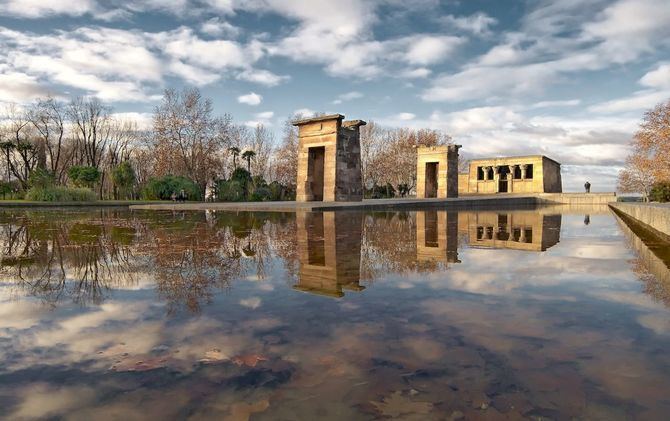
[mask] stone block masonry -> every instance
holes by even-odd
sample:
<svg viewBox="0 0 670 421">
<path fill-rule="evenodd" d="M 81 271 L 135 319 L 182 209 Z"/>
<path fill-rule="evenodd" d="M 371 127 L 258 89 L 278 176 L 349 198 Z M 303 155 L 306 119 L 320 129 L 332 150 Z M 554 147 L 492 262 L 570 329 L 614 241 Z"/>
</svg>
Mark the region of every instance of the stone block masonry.
<svg viewBox="0 0 670 421">
<path fill-rule="evenodd" d="M 300 202 L 319 201 L 329 202 L 336 201 L 354 202 L 363 200 L 363 188 L 360 152 L 360 126 L 367 124 L 361 120 L 343 121 L 344 117 L 341 113 L 294 121 L 293 124 L 299 128 L 299 140 L 297 190 L 296 201 Z"/>
<path fill-rule="evenodd" d="M 670 242 L 670 204 L 646 203 L 628 203 L 616 202 L 609 205 L 615 212 L 622 214 L 641 223 L 665 241 Z"/>
<path fill-rule="evenodd" d="M 417 148 L 417 182 L 416 186 L 417 198 L 458 198 L 458 149 L 462 146 L 458 145 L 445 145 L 447 146 L 423 147 Z"/>
</svg>

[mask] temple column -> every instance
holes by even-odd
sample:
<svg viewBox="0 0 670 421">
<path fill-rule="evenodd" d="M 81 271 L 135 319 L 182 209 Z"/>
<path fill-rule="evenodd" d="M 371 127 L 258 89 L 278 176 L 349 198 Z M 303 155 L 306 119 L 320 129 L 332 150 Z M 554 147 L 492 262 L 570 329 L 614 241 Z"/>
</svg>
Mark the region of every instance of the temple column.
<svg viewBox="0 0 670 421">
<path fill-rule="evenodd" d="M 500 170 L 500 166 L 494 166 L 493 169 L 494 173 L 494 177 L 493 179 L 495 183 L 494 190 L 497 194 L 499 191 L 499 184 Z"/>
<path fill-rule="evenodd" d="M 483 168 L 482 166 L 483 175 L 483 179 L 484 181 L 488 181 L 488 169 L 489 167 L 484 166 Z"/>
<path fill-rule="evenodd" d="M 513 186 L 514 180 L 514 176 L 515 170 L 517 166 L 515 165 L 509 165 L 510 171 L 508 175 L 508 192 L 510 192 L 510 193 L 514 191 Z"/>
<path fill-rule="evenodd" d="M 522 165 L 521 166 L 521 179 L 524 180 L 526 175 L 527 166 L 528 165 L 524 164 Z"/>
</svg>

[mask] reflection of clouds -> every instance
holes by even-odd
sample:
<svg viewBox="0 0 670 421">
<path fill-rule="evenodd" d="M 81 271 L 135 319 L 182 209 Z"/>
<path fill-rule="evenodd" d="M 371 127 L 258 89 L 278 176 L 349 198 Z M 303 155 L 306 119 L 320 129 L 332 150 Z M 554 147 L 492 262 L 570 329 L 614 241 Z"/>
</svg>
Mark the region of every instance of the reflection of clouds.
<svg viewBox="0 0 670 421">
<path fill-rule="evenodd" d="M 92 388 L 77 386 L 64 386 L 56 387 L 41 383 L 34 383 L 19 390 L 18 394 L 22 402 L 14 413 L 10 414 L 12 419 L 34 419 L 58 416 L 78 408 L 84 407 L 93 401 L 95 394 Z"/>
<path fill-rule="evenodd" d="M 592 218 L 593 223 L 584 229 L 581 215 L 565 216 L 560 243 L 543 253 L 496 249 L 460 248 L 460 263 L 421 270 L 391 263 L 416 246 L 413 238 L 398 237 L 400 254 L 367 255 L 368 264 L 380 262 L 377 280 L 366 292 L 337 300 L 291 293 L 284 280 L 289 276 L 275 250 L 267 267 L 277 266 L 262 278 L 242 272 L 240 278 L 255 282 L 238 283 L 231 294 L 216 293 L 200 314 L 179 313 L 165 317 L 165 305 L 153 293 L 125 287 L 102 304 L 77 307 L 68 302 L 50 312 L 34 300 L 11 301 L 11 293 L 0 288 L 0 335 L 12 339 L 0 342 L 3 370 L 16 378 L 37 367 L 50 366 L 46 375 L 70 371 L 73 384 L 99 378 L 113 392 L 96 401 L 85 386 L 61 388 L 37 383 L 0 394 L 21 400 L 12 415 L 55 416 L 62 413 L 83 419 L 106 417 L 129 419 L 141 415 L 154 418 L 174 418 L 197 399 L 196 416 L 228 415 L 231 403 L 256 402 L 276 391 L 260 388 L 237 390 L 225 383 L 235 355 L 261 355 L 268 358 L 253 375 L 270 367 L 291 368 L 290 384 L 278 390 L 281 399 L 271 400 L 275 418 L 315 419 L 334 408 L 356 419 L 362 416 L 355 404 L 377 401 L 394 390 L 418 389 L 426 401 L 441 402 L 450 409 L 487 393 L 498 393 L 499 384 L 514 383 L 515 392 L 536 407 L 570 409 L 576 417 L 589 412 L 583 405 L 594 397 L 615 406 L 632 402 L 641 408 L 658 408 L 670 382 L 660 367 L 670 367 L 670 356 L 661 355 L 670 329 L 668 311 L 642 293 L 631 272 L 628 252 L 621 247 L 621 237 L 608 215 Z M 124 374 L 106 371 L 126 352 L 128 364 L 168 355 L 167 369 L 159 372 Z M 47 399 L 41 408 L 35 407 L 39 393 L 59 397 L 56 404 Z M 142 271 L 137 284 L 150 286 L 152 275 Z M 461 387 L 444 398 L 445 384 Z M 216 363 L 197 363 L 208 355 L 216 355 Z M 82 394 L 80 403 L 71 400 L 70 391 Z M 378 229 L 390 227 L 377 219 Z"/>
<path fill-rule="evenodd" d="M 667 314 L 660 312 L 656 313 L 646 314 L 639 316 L 637 320 L 643 326 L 654 331 L 657 334 L 662 335 L 666 335 L 670 334 L 670 318 L 668 318 Z"/>
<path fill-rule="evenodd" d="M 11 328 L 18 329 L 26 329 L 38 323 L 42 317 L 48 316 L 49 312 L 45 306 L 40 307 L 36 306 L 35 303 L 27 300 L 17 301 L 2 300 L 0 303 L 0 329 L 5 329 Z M 3 332 L 0 330 L 0 336 L 3 336 Z M 0 287 L 0 290 L 4 290 L 5 288 Z"/>
<path fill-rule="evenodd" d="M 249 298 L 241 299 L 239 303 L 243 306 L 254 310 L 261 306 L 262 300 L 258 297 L 251 297 Z"/>
<path fill-rule="evenodd" d="M 552 399 L 564 399 L 572 395 L 579 401 L 584 402 L 590 392 L 588 382 L 602 386 L 602 390 L 611 395 L 612 399 L 635 400 L 636 404 L 657 408 L 657 399 L 664 399 L 662 390 L 667 390 L 668 380 L 657 368 L 668 363 L 668 358 L 631 339 L 628 331 L 618 328 L 619 321 L 604 322 L 594 325 L 588 323 L 588 319 L 593 317 L 592 310 L 579 304 L 564 309 L 564 304 L 550 304 L 545 302 L 497 300 L 460 300 L 452 299 L 430 299 L 422 301 L 422 309 L 432 318 L 434 329 L 441 325 L 464 332 L 470 340 L 504 357 L 507 364 L 513 369 L 521 385 L 534 393 L 541 393 L 550 381 L 553 385 L 548 392 L 560 390 L 560 394 L 552 393 Z"/>
<path fill-rule="evenodd" d="M 262 291 L 269 292 L 273 291 L 275 288 L 273 284 L 269 282 L 264 282 L 259 284 L 258 283 L 257 289 Z"/>
<path fill-rule="evenodd" d="M 562 256 L 567 257 L 571 257 L 591 259 L 602 259 L 607 260 L 622 259 L 626 259 L 630 257 L 630 255 L 626 249 L 622 247 L 620 241 L 596 242 L 591 242 L 585 245 L 582 239 L 570 239 L 562 240 L 563 244 Z"/>
</svg>

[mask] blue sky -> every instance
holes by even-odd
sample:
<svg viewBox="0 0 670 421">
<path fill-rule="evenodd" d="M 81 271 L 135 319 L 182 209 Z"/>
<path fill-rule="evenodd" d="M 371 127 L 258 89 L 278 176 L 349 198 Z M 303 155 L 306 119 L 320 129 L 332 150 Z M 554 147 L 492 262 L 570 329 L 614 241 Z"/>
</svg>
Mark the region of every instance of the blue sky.
<svg viewBox="0 0 670 421">
<path fill-rule="evenodd" d="M 261 122 L 279 131 L 283 119 L 297 111 L 339 112 L 350 118 L 373 120 L 388 126 L 431 127 L 450 133 L 469 157 L 543 153 L 563 163 L 565 190 L 578 190 L 587 178 L 597 190 L 611 190 L 627 152 L 626 145 L 645 109 L 670 98 L 670 0 L 528 0 L 524 1 L 348 0 L 129 0 L 0 0 L 0 102 L 26 103 L 39 96 L 96 95 L 113 106 L 115 111 L 146 120 L 165 87 L 197 86 L 214 101 L 216 112 L 232 114 L 237 122 Z"/>
</svg>

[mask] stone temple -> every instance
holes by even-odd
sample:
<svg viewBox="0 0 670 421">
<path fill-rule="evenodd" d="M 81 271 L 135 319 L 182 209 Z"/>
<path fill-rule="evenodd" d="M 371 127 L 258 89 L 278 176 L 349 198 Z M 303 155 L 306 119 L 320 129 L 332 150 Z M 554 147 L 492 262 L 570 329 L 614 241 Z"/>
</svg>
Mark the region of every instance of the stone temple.
<svg viewBox="0 0 670 421">
<path fill-rule="evenodd" d="M 507 157 L 484 159 L 475 159 L 470 161 L 468 174 L 459 174 L 458 193 L 481 194 L 506 193 L 562 193 L 562 184 L 560 168 L 561 164 L 554 160 L 542 155 L 532 155 L 530 156 Z"/>
<path fill-rule="evenodd" d="M 416 198 L 445 198 L 458 197 L 458 149 L 462 146 L 458 145 L 444 145 L 446 146 L 422 147 L 417 147 L 417 154 Z"/>
<path fill-rule="evenodd" d="M 293 124 L 299 128 L 299 141 L 297 187 L 296 201 L 300 202 L 313 201 L 362 201 L 364 195 L 361 169 L 360 146 L 360 126 L 367 124 L 361 120 L 343 121 L 344 117 L 341 113 L 294 121 Z"/>
</svg>

